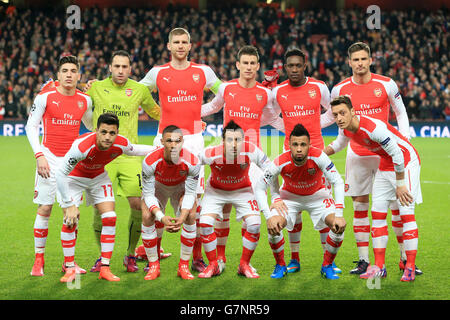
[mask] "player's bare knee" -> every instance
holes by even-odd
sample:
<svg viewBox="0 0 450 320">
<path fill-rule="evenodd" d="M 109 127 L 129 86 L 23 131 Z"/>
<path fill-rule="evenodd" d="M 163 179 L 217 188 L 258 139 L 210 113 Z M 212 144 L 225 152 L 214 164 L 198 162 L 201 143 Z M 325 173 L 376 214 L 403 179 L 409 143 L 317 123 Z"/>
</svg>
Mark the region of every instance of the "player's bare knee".
<svg viewBox="0 0 450 320">
<path fill-rule="evenodd" d="M 368 203 L 369 203 L 369 195 L 362 195 L 360 196 L 352 196 L 352 198 L 353 202 Z"/>
<path fill-rule="evenodd" d="M 132 210 L 140 211 L 141 209 L 141 199 L 138 197 L 128 197 L 128 199 L 129 205 Z"/>
<path fill-rule="evenodd" d="M 41 216 L 48 217 L 51 215 L 52 207 L 52 205 L 39 205 L 37 210 L 37 214 Z"/>
</svg>

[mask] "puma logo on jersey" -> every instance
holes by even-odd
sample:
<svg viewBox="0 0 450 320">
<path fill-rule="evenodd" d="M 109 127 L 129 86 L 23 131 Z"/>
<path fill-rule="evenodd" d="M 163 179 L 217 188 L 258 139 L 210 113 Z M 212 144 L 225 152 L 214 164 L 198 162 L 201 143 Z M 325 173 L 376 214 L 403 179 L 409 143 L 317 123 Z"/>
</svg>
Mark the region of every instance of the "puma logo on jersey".
<svg viewBox="0 0 450 320">
<path fill-rule="evenodd" d="M 292 174 L 290 173 L 285 173 L 285 177 L 286 176 L 292 179 Z"/>
<path fill-rule="evenodd" d="M 163 81 L 164 80 L 168 83 L 169 83 L 171 78 L 169 77 L 163 77 Z"/>
<path fill-rule="evenodd" d="M 230 92 L 229 94 L 234 100 L 234 98 L 236 94 L 234 92 L 234 94 Z"/>
<path fill-rule="evenodd" d="M 59 109 L 59 107 L 60 101 L 56 102 L 57 101 L 52 101 L 52 103 L 56 104 Z"/>
<path fill-rule="evenodd" d="M 282 95 L 280 96 L 286 100 L 288 99 L 288 95 Z"/>
</svg>

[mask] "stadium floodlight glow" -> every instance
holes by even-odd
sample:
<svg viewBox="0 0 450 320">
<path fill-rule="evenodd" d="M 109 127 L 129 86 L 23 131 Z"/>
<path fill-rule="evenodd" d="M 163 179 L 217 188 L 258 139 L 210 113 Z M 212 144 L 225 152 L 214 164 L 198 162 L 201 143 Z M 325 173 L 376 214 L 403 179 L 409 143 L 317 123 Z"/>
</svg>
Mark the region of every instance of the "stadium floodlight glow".
<svg viewBox="0 0 450 320">
<path fill-rule="evenodd" d="M 267 2 L 266 0 L 267 4 L 271 4 L 272 2 L 272 0 L 267 0 Z"/>
</svg>

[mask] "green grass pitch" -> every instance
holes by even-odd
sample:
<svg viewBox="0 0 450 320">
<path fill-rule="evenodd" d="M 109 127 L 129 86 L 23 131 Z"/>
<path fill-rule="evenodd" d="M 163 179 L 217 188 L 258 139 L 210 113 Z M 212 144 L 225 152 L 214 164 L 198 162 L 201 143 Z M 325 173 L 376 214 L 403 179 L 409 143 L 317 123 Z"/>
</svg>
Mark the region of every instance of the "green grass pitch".
<svg viewBox="0 0 450 320">
<path fill-rule="evenodd" d="M 386 258 L 388 277 L 380 282 L 377 288 L 348 273 L 358 255 L 352 229 L 352 206 L 350 198 L 346 198 L 346 207 L 344 214 L 348 224 L 343 244 L 336 258 L 336 264 L 344 271 L 340 280 L 332 281 L 322 279 L 319 272 L 322 259 L 322 251 L 318 232 L 314 231 L 308 214 L 304 214 L 300 253 L 302 268 L 300 272 L 279 280 L 269 278 L 274 266 L 274 259 L 268 244 L 264 218 L 260 241 L 251 263 L 262 277 L 258 279 L 247 279 L 236 275 L 242 247 L 239 224 L 231 217 L 231 228 L 227 248 L 227 267 L 223 275 L 209 279 L 196 279 L 186 282 L 176 276 L 179 253 L 179 234 L 164 234 L 162 243 L 165 250 L 174 254 L 161 262 L 161 277 L 154 281 L 144 281 L 143 262 L 139 263 L 140 271 L 133 274 L 124 272 L 122 261 L 127 245 L 128 206 L 125 199 L 116 197 L 117 225 L 116 242 L 111 267 L 112 271 L 122 279 L 119 283 L 113 283 L 97 280 L 97 274 L 89 273 L 81 277 L 78 287 L 71 289 L 59 282 L 63 258 L 60 237 L 62 211 L 55 205 L 50 222 L 46 253 L 45 277 L 38 278 L 29 276 L 34 257 L 33 227 L 37 205 L 32 203 L 35 172 L 35 161 L 26 137 L 0 137 L 2 152 L 0 159 L 1 168 L 0 199 L 0 240 L 1 248 L 0 271 L 0 300 L 34 299 L 71 300 L 99 299 L 104 300 L 116 299 L 175 300 L 179 299 L 206 300 L 269 300 L 273 299 L 288 300 L 314 299 L 340 300 L 429 299 L 446 300 L 450 299 L 450 289 L 448 279 L 448 264 L 450 260 L 450 225 L 448 221 L 450 198 L 450 172 L 446 167 L 450 157 L 449 140 L 442 138 L 415 138 L 411 141 L 419 151 L 422 161 L 421 179 L 424 203 L 417 207 L 416 218 L 419 229 L 419 249 L 416 264 L 425 272 L 412 283 L 400 283 L 401 274 L 398 269 L 399 253 L 396 239 L 389 221 L 389 240 Z M 92 228 L 92 209 L 82 206 L 75 260 L 79 265 L 89 270 L 99 255 Z M 277 153 L 278 144 L 272 145 L 273 140 L 263 138 L 264 149 L 273 159 Z M 331 157 L 340 172 L 344 173 L 345 151 Z M 290 254 L 286 232 L 285 258 L 289 262 Z M 140 143 L 151 143 L 154 137 L 140 137 Z M 331 142 L 331 137 L 326 137 L 326 143 Z"/>
</svg>

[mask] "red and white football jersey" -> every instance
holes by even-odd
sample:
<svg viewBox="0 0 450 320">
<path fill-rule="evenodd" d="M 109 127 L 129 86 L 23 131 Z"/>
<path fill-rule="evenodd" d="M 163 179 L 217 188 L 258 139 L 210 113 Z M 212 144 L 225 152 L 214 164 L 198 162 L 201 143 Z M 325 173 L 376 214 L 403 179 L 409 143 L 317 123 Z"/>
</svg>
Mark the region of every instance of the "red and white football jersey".
<svg viewBox="0 0 450 320">
<path fill-rule="evenodd" d="M 223 108 L 224 127 L 231 119 L 235 122 L 244 130 L 245 136 L 245 140 L 250 142 L 260 147 L 260 127 L 269 124 L 282 132 L 284 129 L 282 119 L 272 110 L 272 95 L 271 90 L 258 83 L 254 86 L 250 88 L 245 88 L 240 85 L 238 79 L 234 79 L 220 85 L 218 92 L 212 101 L 202 106 L 202 117 L 215 113 Z"/>
<path fill-rule="evenodd" d="M 300 123 L 307 129 L 310 135 L 310 141 L 311 145 L 320 149 L 324 149 L 324 144 L 321 129 L 321 106 L 328 110 L 330 107 L 330 93 L 328 88 L 325 83 L 310 77 L 307 77 L 306 83 L 299 87 L 294 87 L 290 85 L 289 80 L 285 81 L 273 89 L 274 100 L 273 105 L 275 111 L 281 112 L 284 124 L 286 137 L 284 143 L 285 150 L 289 150 L 289 136 L 295 126 Z"/>
<path fill-rule="evenodd" d="M 104 172 L 104 167 L 120 155 L 125 154 L 131 156 L 144 156 L 156 148 L 152 146 L 131 144 L 129 140 L 123 136 L 119 135 L 117 136 L 113 145 L 108 150 L 101 150 L 97 147 L 96 140 L 96 132 L 84 134 L 74 141 L 72 146 L 65 156 L 61 168 L 62 173 L 66 175 L 87 178 L 94 178 Z"/>
<path fill-rule="evenodd" d="M 219 80 L 212 69 L 205 65 L 190 62 L 189 67 L 183 70 L 174 69 L 169 63 L 159 66 L 153 67 L 140 82 L 151 88 L 157 88 L 159 93 L 159 101 L 161 109 L 161 116 L 159 124 L 159 133 L 162 133 L 163 129 L 169 125 L 175 125 L 184 130 L 184 134 L 194 134 L 202 132 L 201 117 L 201 106 L 203 102 L 204 89 L 213 87 Z"/>
<path fill-rule="evenodd" d="M 43 151 L 39 139 L 39 125 L 42 121 L 43 129 L 43 134 L 42 145 L 48 148 L 55 156 L 60 157 L 64 156 L 70 148 L 73 142 L 79 135 L 81 120 L 89 130 L 92 130 L 92 101 L 89 96 L 76 89 L 74 96 L 66 96 L 58 92 L 56 88 L 52 88 L 38 94 L 35 99 L 27 122 L 26 129 L 27 137 L 36 156 Z"/>
<path fill-rule="evenodd" d="M 341 216 L 344 206 L 344 182 L 331 159 L 320 149 L 311 146 L 308 155 L 306 163 L 300 166 L 296 165 L 292 159 L 292 155 L 290 151 L 286 151 L 275 159 L 264 171 L 263 178 L 256 184 L 255 193 L 258 203 L 266 218 L 270 218 L 271 214 L 266 199 L 265 192 L 270 185 L 272 203 L 281 199 L 278 181 L 278 175 L 282 175 L 283 181 L 281 189 L 300 196 L 309 196 L 314 194 L 325 187 L 325 178 L 333 185 L 335 197 L 334 199 L 336 208 L 341 210 L 336 211 L 336 216 Z"/>
<path fill-rule="evenodd" d="M 154 207 L 159 207 L 158 200 L 155 195 L 155 183 L 157 182 L 167 186 L 176 186 L 180 184 L 185 184 L 185 194 L 183 200 L 182 208 L 191 209 L 194 203 L 196 195 L 196 189 L 198 182 L 200 170 L 201 166 L 197 157 L 184 148 L 181 148 L 179 162 L 176 164 L 169 164 L 164 158 L 164 147 L 159 147 L 146 156 L 143 162 L 142 171 L 143 184 L 142 189 L 144 200 L 151 211 Z"/>
<path fill-rule="evenodd" d="M 249 169 L 252 162 L 254 163 L 263 170 L 269 165 L 270 161 L 263 151 L 253 144 L 245 141 L 242 146 L 242 150 L 235 161 L 231 163 L 226 160 L 224 153 L 224 144 L 207 148 L 200 154 L 200 160 L 203 165 L 209 165 L 211 169 L 211 173 L 209 179 L 209 184 L 214 188 L 229 191 L 249 187 L 252 185 L 249 176 Z"/>
<path fill-rule="evenodd" d="M 396 129 L 391 125 L 380 120 L 371 118 L 364 116 L 358 116 L 360 122 L 358 130 L 354 133 L 347 130 L 340 129 L 337 139 L 328 145 L 336 152 L 342 150 L 349 142 L 354 141 L 367 150 L 373 153 L 377 154 L 381 157 L 380 161 L 379 170 L 384 171 L 403 171 L 405 166 L 412 161 L 420 161 L 419 155 L 410 142 Z"/>
<path fill-rule="evenodd" d="M 406 109 L 404 105 L 397 85 L 391 78 L 372 73 L 370 82 L 363 84 L 356 84 L 351 76 L 336 85 L 332 90 L 331 95 L 331 99 L 341 95 L 346 95 L 350 97 L 354 110 L 357 115 L 362 115 L 381 120 L 387 123 L 389 119 L 390 105 L 392 107 L 397 119 L 399 130 L 408 140 L 410 136 L 409 127 L 409 121 L 407 115 Z M 359 145 L 356 141 L 352 141 L 350 144 L 353 151 L 359 155 L 374 155 L 369 150 Z"/>
</svg>

